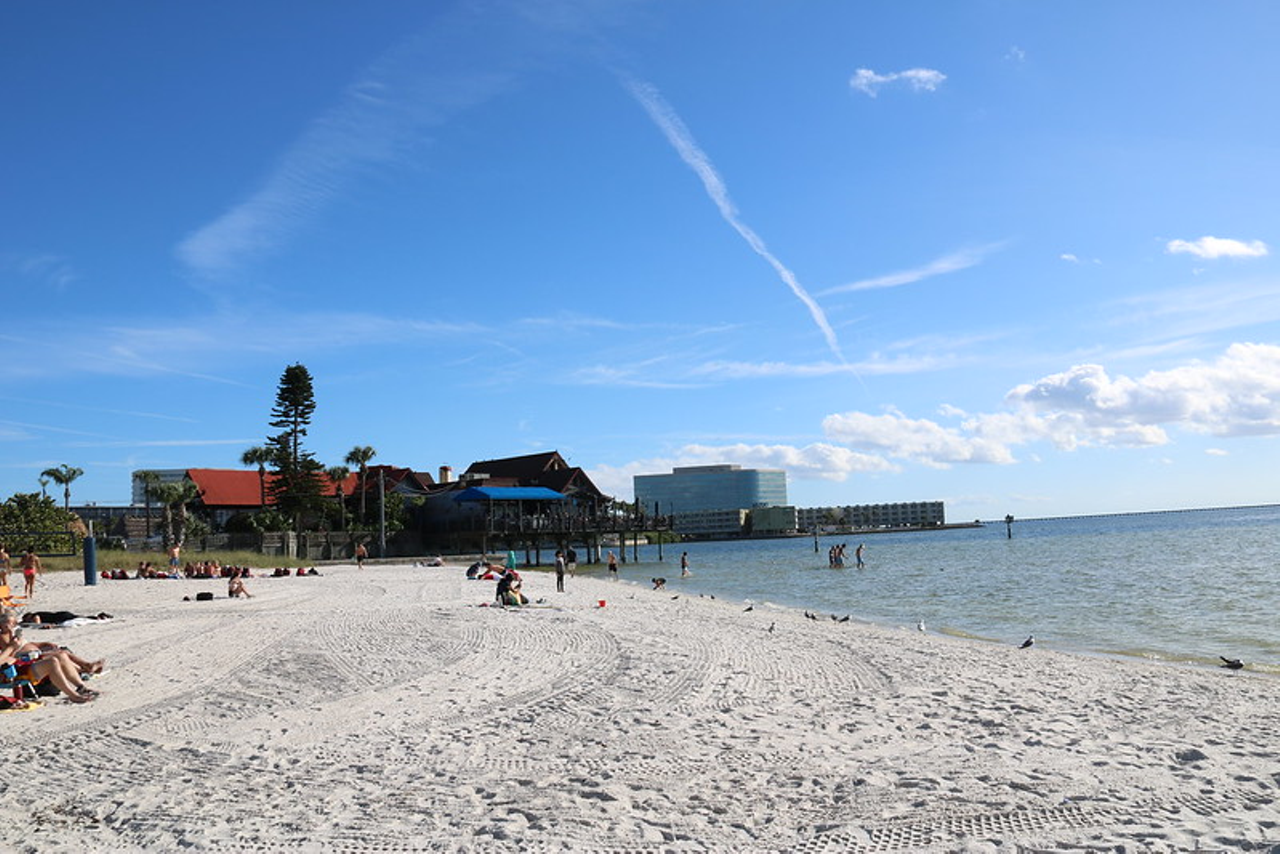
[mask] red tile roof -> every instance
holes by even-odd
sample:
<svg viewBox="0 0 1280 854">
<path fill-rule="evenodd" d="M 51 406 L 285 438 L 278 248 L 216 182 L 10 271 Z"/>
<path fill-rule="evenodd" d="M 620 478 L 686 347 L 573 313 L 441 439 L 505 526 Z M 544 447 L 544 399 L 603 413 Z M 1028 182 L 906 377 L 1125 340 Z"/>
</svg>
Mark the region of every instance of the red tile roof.
<svg viewBox="0 0 1280 854">
<path fill-rule="evenodd" d="M 262 502 L 261 487 L 258 471 L 254 470 L 188 469 L 187 476 L 200 489 L 202 503 L 207 507 L 260 507 Z M 357 489 L 358 476 L 353 473 L 343 483 L 343 495 L 352 495 Z M 332 496 L 336 494 L 336 485 L 322 475 L 321 495 Z M 269 490 L 276 476 L 269 471 L 265 478 L 268 505 L 273 503 Z"/>
</svg>

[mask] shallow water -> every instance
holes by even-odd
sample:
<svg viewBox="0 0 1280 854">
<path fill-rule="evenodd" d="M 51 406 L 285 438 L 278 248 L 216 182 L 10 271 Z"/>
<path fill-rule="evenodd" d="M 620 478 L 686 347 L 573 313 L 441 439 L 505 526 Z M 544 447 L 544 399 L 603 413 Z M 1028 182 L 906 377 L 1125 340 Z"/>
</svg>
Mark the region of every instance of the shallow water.
<svg viewBox="0 0 1280 854">
<path fill-rule="evenodd" d="M 672 591 L 770 603 L 891 625 L 914 626 L 923 620 L 928 630 L 965 635 L 1003 643 L 1019 643 L 1032 633 L 1046 647 L 1096 653 L 1140 656 L 1171 662 L 1218 664 L 1220 655 L 1246 660 L 1252 670 L 1280 671 L 1280 506 L 1016 521 L 1009 540 L 1003 520 L 972 529 L 821 538 L 817 554 L 812 538 L 665 545 L 661 564 L 656 547 L 641 547 L 640 562 L 622 565 L 621 577 L 641 583 L 661 574 Z M 827 567 L 827 548 L 841 542 L 848 543 L 846 569 Z M 688 550 L 693 577 L 679 578 L 680 551 Z M 852 568 L 854 547 L 866 543 L 865 569 Z"/>
</svg>

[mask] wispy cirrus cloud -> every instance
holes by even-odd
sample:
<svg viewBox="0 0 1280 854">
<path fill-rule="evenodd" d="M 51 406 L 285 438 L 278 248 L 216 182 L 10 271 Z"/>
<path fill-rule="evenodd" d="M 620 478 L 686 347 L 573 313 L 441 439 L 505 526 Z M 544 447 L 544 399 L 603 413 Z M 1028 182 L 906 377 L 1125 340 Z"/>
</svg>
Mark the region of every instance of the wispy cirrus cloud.
<svg viewBox="0 0 1280 854">
<path fill-rule="evenodd" d="M 881 88 L 892 85 L 905 85 L 913 91 L 934 92 L 946 79 L 946 75 L 937 70 L 925 68 L 913 68 L 902 71 L 879 74 L 870 69 L 858 68 L 849 80 L 850 87 L 875 99 Z"/>
<path fill-rule="evenodd" d="M 775 361 L 758 362 L 715 360 L 696 365 L 690 369 L 690 375 L 711 380 L 768 379 L 779 378 L 814 378 L 844 374 L 853 376 L 906 375 L 954 367 L 956 360 L 928 355 L 904 355 L 891 358 L 876 357 L 852 363 L 840 363 L 829 361 L 806 363 L 795 363 Z"/>
<path fill-rule="evenodd" d="M 959 271 L 978 265 L 989 255 L 1001 249 L 1008 244 L 1006 240 L 980 246 L 968 248 L 940 257 L 921 266 L 888 274 L 881 276 L 832 287 L 820 292 L 819 296 L 866 290 L 897 287 L 918 282 L 926 279 Z"/>
<path fill-rule="evenodd" d="M 625 84 L 685 163 L 700 178 L 706 192 L 718 209 L 722 217 L 747 243 L 750 247 L 773 268 L 781 280 L 804 305 L 825 339 L 828 347 L 840 362 L 845 361 L 838 339 L 822 308 L 801 284 L 793 273 L 769 250 L 761 237 L 743 221 L 730 196 L 726 185 L 706 154 L 697 144 L 692 134 L 675 111 L 652 84 L 627 78 Z"/>
<path fill-rule="evenodd" d="M 311 123 L 276 163 L 257 189 L 213 220 L 186 236 L 176 248 L 177 257 L 194 273 L 211 278 L 226 274 L 282 243 L 329 204 L 363 170 L 397 162 L 413 149 L 423 129 L 442 124 L 459 111 L 484 101 L 503 89 L 508 78 L 501 73 L 465 72 L 430 74 L 418 66 L 426 47 L 425 39 L 413 39 L 375 64 L 364 77 L 348 87 L 335 106 Z"/>
<path fill-rule="evenodd" d="M 1211 260 L 1221 258 L 1254 258 L 1267 256 L 1269 252 L 1267 245 L 1261 240 L 1246 241 L 1210 236 L 1205 236 L 1192 241 L 1177 239 L 1169 241 L 1166 245 L 1166 251 L 1170 254 L 1189 254 L 1202 259 Z"/>
<path fill-rule="evenodd" d="M 76 280 L 77 276 L 69 261 L 62 256 L 50 253 L 29 254 L 7 253 L 0 256 L 0 271 L 11 272 L 26 282 L 38 286 L 51 286 L 60 291 Z"/>
</svg>

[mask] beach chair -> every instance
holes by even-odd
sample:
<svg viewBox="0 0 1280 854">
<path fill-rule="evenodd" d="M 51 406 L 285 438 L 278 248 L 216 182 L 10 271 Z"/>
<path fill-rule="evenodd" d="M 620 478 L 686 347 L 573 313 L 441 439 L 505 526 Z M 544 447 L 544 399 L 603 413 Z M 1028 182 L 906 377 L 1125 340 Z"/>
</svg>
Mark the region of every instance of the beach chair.
<svg viewBox="0 0 1280 854">
<path fill-rule="evenodd" d="M 14 595 L 11 590 L 9 585 L 0 585 L 0 607 L 5 607 L 17 610 L 21 606 L 25 606 L 28 597 Z"/>
<path fill-rule="evenodd" d="M 19 675 L 17 667 L 13 663 L 0 668 L 0 692 L 11 691 L 15 703 L 22 703 L 26 701 L 35 699 L 36 695 L 33 684 L 28 678 Z"/>
</svg>

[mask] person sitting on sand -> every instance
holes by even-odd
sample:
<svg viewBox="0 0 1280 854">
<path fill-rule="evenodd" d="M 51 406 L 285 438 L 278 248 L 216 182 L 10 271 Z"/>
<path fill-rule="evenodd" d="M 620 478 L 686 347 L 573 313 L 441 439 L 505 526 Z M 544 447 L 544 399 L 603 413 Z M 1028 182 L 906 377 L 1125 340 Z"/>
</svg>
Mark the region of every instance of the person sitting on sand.
<svg viewBox="0 0 1280 854">
<path fill-rule="evenodd" d="M 245 598 L 252 598 L 246 589 L 238 569 L 233 572 L 228 581 L 228 594 L 229 598 L 237 598 L 242 596 Z"/>
<path fill-rule="evenodd" d="M 0 667 L 14 666 L 20 678 L 28 679 L 35 685 L 48 680 L 72 702 L 83 703 L 96 699 L 98 692 L 88 688 L 82 681 L 77 667 L 64 652 L 57 652 L 46 655 L 34 645 L 23 642 L 8 618 L 0 620 Z"/>
</svg>

